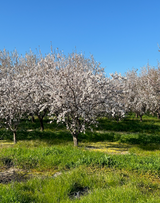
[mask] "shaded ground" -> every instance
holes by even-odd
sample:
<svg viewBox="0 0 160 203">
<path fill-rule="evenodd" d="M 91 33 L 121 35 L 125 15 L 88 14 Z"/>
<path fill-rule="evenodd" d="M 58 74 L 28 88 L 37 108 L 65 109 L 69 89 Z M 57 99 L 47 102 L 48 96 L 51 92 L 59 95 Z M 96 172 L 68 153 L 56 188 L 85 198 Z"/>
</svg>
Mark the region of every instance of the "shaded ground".
<svg viewBox="0 0 160 203">
<path fill-rule="evenodd" d="M 160 120 L 154 117 L 144 116 L 143 122 L 141 122 L 136 118 L 131 116 L 117 123 L 116 121 L 105 118 L 99 119 L 99 124 L 97 129 L 93 125 L 94 133 L 89 130 L 86 131 L 86 134 L 79 134 L 79 141 L 86 142 L 114 141 L 126 142 L 131 144 L 150 143 L 160 143 Z M 39 120 L 36 118 L 34 123 L 28 120 L 22 120 L 17 133 L 17 140 L 36 140 L 36 139 L 48 141 L 53 142 L 54 144 L 58 141 L 60 143 L 68 142 L 72 141 L 72 137 L 70 133 L 66 129 L 65 125 L 61 123 L 57 125 L 55 121 L 51 124 L 49 123 L 50 119 L 44 118 L 44 128 L 45 128 L 44 132 L 40 132 L 40 127 Z M 13 141 L 13 135 L 9 130 L 1 129 L 0 132 L 0 140 L 8 140 Z"/>
</svg>

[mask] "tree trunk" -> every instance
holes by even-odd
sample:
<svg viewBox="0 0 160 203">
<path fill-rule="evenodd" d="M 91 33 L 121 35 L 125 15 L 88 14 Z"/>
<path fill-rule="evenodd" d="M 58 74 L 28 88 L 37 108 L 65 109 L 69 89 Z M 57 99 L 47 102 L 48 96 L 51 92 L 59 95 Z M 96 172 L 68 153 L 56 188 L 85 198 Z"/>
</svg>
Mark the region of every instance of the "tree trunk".
<svg viewBox="0 0 160 203">
<path fill-rule="evenodd" d="M 157 119 L 160 119 L 160 114 L 158 112 L 157 115 Z"/>
<path fill-rule="evenodd" d="M 136 117 L 137 119 L 139 115 L 137 114 L 139 113 L 136 113 Z"/>
<path fill-rule="evenodd" d="M 78 145 L 78 136 L 77 135 L 73 135 L 74 148 L 75 147 L 79 146 Z"/>
<path fill-rule="evenodd" d="M 43 118 L 39 118 L 40 121 L 41 131 L 44 131 Z"/>
<path fill-rule="evenodd" d="M 140 122 L 142 122 L 142 115 L 140 115 Z"/>
<path fill-rule="evenodd" d="M 37 114 L 38 118 L 40 122 L 41 131 L 44 131 L 43 118 L 43 116 Z"/>
<path fill-rule="evenodd" d="M 15 145 L 17 143 L 16 136 L 16 131 L 14 131 L 13 134 L 13 139 Z"/>
<path fill-rule="evenodd" d="M 31 115 L 32 119 L 32 123 L 36 122 L 35 121 L 34 117 L 35 116 Z"/>
</svg>

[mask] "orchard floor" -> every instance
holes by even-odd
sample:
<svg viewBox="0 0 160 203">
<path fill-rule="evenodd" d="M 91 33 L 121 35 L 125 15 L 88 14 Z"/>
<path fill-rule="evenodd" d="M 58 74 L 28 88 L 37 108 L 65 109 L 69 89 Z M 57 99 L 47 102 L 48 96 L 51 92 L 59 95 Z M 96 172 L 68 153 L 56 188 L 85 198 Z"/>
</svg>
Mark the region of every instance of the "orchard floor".
<svg viewBox="0 0 160 203">
<path fill-rule="evenodd" d="M 4 129 L 0 129 L 0 203 L 18 202 L 23 203 L 33 203 L 82 202 L 86 203 L 99 202 L 117 203 L 118 202 L 128 203 L 135 202 L 139 203 L 144 202 L 152 203 L 153 202 L 160 203 L 160 122 L 157 118 L 149 116 L 144 116 L 144 121 L 141 122 L 131 114 L 129 117 L 124 120 L 119 122 L 109 120 L 105 118 L 99 120 L 99 129 L 95 128 L 93 133 L 89 131 L 79 136 L 79 148 L 73 147 L 73 142 L 70 133 L 66 130 L 64 125 L 49 124 L 49 119 L 44 119 L 44 124 L 45 128 L 44 132 L 40 132 L 37 118 L 34 124 L 25 119 L 22 123 L 17 134 L 18 143 L 14 145 L 12 141 L 12 134 Z"/>
</svg>

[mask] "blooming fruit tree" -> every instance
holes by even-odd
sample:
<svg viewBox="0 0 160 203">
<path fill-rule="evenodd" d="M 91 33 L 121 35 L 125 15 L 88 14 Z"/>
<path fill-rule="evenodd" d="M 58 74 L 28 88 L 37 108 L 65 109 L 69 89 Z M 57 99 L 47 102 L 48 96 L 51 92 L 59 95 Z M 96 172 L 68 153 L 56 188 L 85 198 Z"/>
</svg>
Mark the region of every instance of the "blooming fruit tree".
<svg viewBox="0 0 160 203">
<path fill-rule="evenodd" d="M 13 139 L 15 144 L 16 142 L 16 134 L 21 118 L 24 117 L 25 113 L 26 113 L 28 108 L 27 95 L 25 88 L 27 87 L 27 82 L 24 78 L 25 73 L 22 67 L 22 64 L 19 59 L 16 51 L 12 52 L 11 54 L 4 50 L 0 52 L 0 105 L 0 117 L 1 125 L 5 126 L 6 128 L 11 130 L 13 133 Z"/>
<path fill-rule="evenodd" d="M 105 77 L 103 70 L 98 63 L 94 61 L 93 57 L 87 59 L 81 54 L 74 53 L 66 57 L 59 54 L 59 63 L 57 63 L 57 71 L 52 74 L 49 74 L 48 81 L 48 86 L 50 87 L 50 91 L 46 92 L 50 97 L 49 103 L 50 107 L 50 115 L 54 115 L 54 118 L 59 122 L 64 122 L 68 130 L 69 130 L 73 137 L 74 146 L 78 146 L 78 136 L 81 132 L 85 133 L 86 128 L 96 123 L 97 117 L 103 115 L 113 113 L 113 108 L 119 103 L 115 101 L 115 97 L 118 97 L 120 93 L 115 88 L 114 82 L 110 79 Z M 114 79 L 117 80 L 118 78 Z"/>
</svg>

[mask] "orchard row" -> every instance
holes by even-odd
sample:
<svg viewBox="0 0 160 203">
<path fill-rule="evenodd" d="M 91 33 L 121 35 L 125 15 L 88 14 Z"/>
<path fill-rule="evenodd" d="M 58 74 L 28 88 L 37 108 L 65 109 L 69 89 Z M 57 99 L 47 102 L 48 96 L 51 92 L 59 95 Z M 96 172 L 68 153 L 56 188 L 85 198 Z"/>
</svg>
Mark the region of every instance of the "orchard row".
<svg viewBox="0 0 160 203">
<path fill-rule="evenodd" d="M 32 116 L 36 115 L 39 119 L 41 126 L 41 130 L 44 130 L 43 123 L 44 116 L 48 115 L 53 120 L 57 119 L 57 122 L 64 122 L 67 128 L 73 137 L 74 146 L 78 146 L 78 136 L 80 132 L 85 133 L 86 127 L 89 127 L 94 124 L 96 125 L 96 119 L 101 116 L 112 117 L 118 120 L 124 117 L 130 111 L 137 113 L 142 119 L 142 115 L 147 112 L 160 114 L 160 70 L 150 67 L 143 68 L 139 76 L 137 74 L 134 70 L 127 72 L 124 77 L 117 73 L 113 74 L 109 77 L 106 76 L 104 71 L 101 67 L 99 63 L 95 61 L 93 56 L 87 58 L 82 54 L 74 52 L 66 56 L 61 52 L 52 52 L 45 56 L 35 54 L 31 51 L 24 56 L 19 56 L 16 50 L 10 53 L 5 50 L 0 51 L 0 125 L 9 129 L 13 132 L 13 139 L 16 144 L 16 135 L 21 119 L 30 115 Z"/>
</svg>

